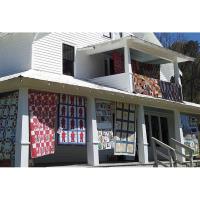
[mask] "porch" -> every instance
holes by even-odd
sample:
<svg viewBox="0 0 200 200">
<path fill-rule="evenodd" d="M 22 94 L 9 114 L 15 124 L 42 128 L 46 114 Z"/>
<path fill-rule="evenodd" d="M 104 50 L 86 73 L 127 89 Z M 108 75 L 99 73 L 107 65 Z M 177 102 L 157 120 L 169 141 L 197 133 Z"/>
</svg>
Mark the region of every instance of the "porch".
<svg viewBox="0 0 200 200">
<path fill-rule="evenodd" d="M 135 138 L 131 136 L 136 134 L 137 138 L 137 143 L 138 161 L 133 159 L 131 162 L 139 162 L 142 164 L 148 164 L 151 159 L 149 159 L 149 150 L 148 133 L 145 118 L 145 112 L 151 111 L 160 111 L 160 113 L 170 113 L 174 122 L 174 126 L 170 121 L 166 123 L 174 129 L 173 135 L 179 142 L 184 142 L 184 140 L 181 126 L 180 113 L 195 113 L 198 115 L 200 111 L 200 105 L 184 102 L 182 103 L 178 102 L 174 102 L 139 94 L 135 94 L 90 83 L 76 79 L 69 80 L 54 74 L 46 73 L 42 73 L 35 71 L 22 73 L 14 76 L 4 78 L 1 81 L 0 88 L 2 92 L 6 92 L 15 90 L 19 90 L 18 116 L 18 120 L 16 132 L 16 160 L 15 166 L 28 166 L 29 150 L 30 143 L 29 136 L 29 127 L 28 123 L 29 118 L 28 103 L 28 90 L 31 89 L 38 90 L 42 92 L 50 92 L 56 94 L 60 94 L 60 93 L 85 96 L 87 97 L 87 145 L 83 147 L 73 146 L 68 147 L 60 146 L 57 150 L 63 153 L 56 158 L 51 156 L 55 163 L 60 159 L 64 158 L 66 153 L 71 156 L 67 158 L 74 158 L 79 154 L 79 150 L 81 151 L 82 159 L 90 165 L 95 166 L 101 166 L 99 149 L 98 128 L 98 118 L 96 114 L 97 107 L 96 106 L 96 99 L 102 99 L 103 101 L 120 102 L 124 104 L 124 106 L 119 105 L 117 110 L 124 113 L 131 111 L 128 115 L 131 113 L 133 119 L 136 119 L 137 123 L 136 132 L 127 130 L 128 125 L 127 114 L 124 114 L 125 118 L 117 118 L 119 122 L 125 122 L 125 126 L 122 126 L 122 130 L 126 129 L 124 133 L 128 133 L 130 137 L 123 136 L 123 134 L 120 137 L 120 151 L 116 152 L 124 155 L 122 156 L 127 156 L 127 152 L 123 150 L 125 144 L 129 144 L 129 152 L 134 149 L 130 146 L 134 145 Z M 161 125 L 158 132 L 152 131 L 153 134 L 158 134 L 159 138 L 163 138 L 166 127 Z M 134 123 L 136 120 L 130 120 L 129 124 Z M 162 122 L 161 116 L 157 120 Z M 134 105 L 134 110 L 129 106 Z M 107 164 L 112 165 L 113 161 Z M 69 161 L 74 163 L 73 159 Z M 121 163 L 119 159 L 118 161 L 119 165 Z M 151 125 L 155 126 L 156 122 Z M 156 126 L 154 130 L 158 130 Z M 135 118 L 134 117 L 133 113 L 135 113 Z M 163 123 L 165 125 L 165 119 Z M 112 151 L 109 148 L 108 151 Z M 73 151 L 73 154 L 69 153 Z M 125 164 L 128 163 L 126 160 Z"/>
</svg>

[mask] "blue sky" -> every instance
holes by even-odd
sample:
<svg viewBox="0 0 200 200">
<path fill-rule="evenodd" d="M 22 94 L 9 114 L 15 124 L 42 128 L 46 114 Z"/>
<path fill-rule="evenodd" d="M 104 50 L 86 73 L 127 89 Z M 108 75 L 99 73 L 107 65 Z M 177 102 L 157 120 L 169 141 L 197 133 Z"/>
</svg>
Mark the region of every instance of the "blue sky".
<svg viewBox="0 0 200 200">
<path fill-rule="evenodd" d="M 187 32 L 189 33 L 183 33 L 184 39 L 189 40 L 199 41 L 200 43 L 200 32 L 198 33 L 191 33 Z"/>
<path fill-rule="evenodd" d="M 182 39 L 182 36 L 184 40 L 190 40 L 199 41 L 200 44 L 200 32 L 156 32 L 156 34 L 159 33 L 157 34 L 164 33 L 168 33 L 174 37 L 174 39 L 178 37 L 177 36 L 179 33 Z"/>
<path fill-rule="evenodd" d="M 199 41 L 200 43 L 200 31 L 199 33 L 197 32 L 180 32 L 183 36 L 185 40 L 190 40 Z"/>
<path fill-rule="evenodd" d="M 190 41 L 188 40 L 198 41 L 199 45 L 200 43 L 200 32 L 155 32 L 156 36 L 157 34 L 158 40 L 161 33 L 162 35 L 163 33 L 163 38 L 161 40 L 163 44 L 164 45 L 168 45 L 169 41 L 170 41 L 171 44 L 177 40 L 179 40 Z M 171 39 L 168 41 L 169 37 Z"/>
</svg>

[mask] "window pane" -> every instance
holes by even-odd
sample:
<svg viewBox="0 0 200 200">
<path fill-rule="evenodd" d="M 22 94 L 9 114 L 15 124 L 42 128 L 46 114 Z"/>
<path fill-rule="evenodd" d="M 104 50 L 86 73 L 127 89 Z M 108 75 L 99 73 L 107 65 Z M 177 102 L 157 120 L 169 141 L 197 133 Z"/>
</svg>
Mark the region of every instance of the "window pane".
<svg viewBox="0 0 200 200">
<path fill-rule="evenodd" d="M 168 129 L 168 125 L 167 118 L 163 117 L 160 118 L 161 125 L 162 137 L 163 141 L 165 144 L 169 144 L 169 140 Z"/>
<path fill-rule="evenodd" d="M 63 61 L 63 74 L 66 75 L 74 76 L 74 65 L 72 61 L 64 60 Z"/>
<path fill-rule="evenodd" d="M 152 130 L 152 136 L 159 140 L 160 139 L 159 134 L 159 121 L 157 116 L 151 116 L 151 120 Z"/>
<path fill-rule="evenodd" d="M 73 47 L 69 45 L 63 44 L 63 59 L 70 60 L 70 61 L 74 61 L 74 47 Z"/>
<path fill-rule="evenodd" d="M 67 75 L 74 76 L 74 47 L 66 44 L 63 44 L 63 74 Z"/>
</svg>

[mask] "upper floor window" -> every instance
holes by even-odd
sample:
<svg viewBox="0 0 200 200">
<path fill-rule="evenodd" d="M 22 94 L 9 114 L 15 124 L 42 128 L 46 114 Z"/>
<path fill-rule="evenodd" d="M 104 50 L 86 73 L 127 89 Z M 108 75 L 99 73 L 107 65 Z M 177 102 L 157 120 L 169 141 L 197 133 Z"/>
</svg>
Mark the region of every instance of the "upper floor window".
<svg viewBox="0 0 200 200">
<path fill-rule="evenodd" d="M 66 75 L 74 76 L 74 47 L 66 44 L 63 44 L 63 74 Z"/>
<path fill-rule="evenodd" d="M 123 37 L 123 33 L 121 32 L 119 32 L 120 39 L 121 38 Z"/>
</svg>

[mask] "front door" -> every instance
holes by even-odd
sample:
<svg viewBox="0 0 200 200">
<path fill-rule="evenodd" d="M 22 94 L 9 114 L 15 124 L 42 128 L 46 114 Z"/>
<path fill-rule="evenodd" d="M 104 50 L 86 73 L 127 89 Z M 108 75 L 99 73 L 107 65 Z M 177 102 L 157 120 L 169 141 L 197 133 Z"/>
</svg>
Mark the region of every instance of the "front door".
<svg viewBox="0 0 200 200">
<path fill-rule="evenodd" d="M 166 144 L 169 144 L 169 120 L 167 114 L 166 116 L 158 113 L 145 113 L 145 122 L 146 126 L 147 138 L 149 146 L 149 161 L 152 161 L 153 159 L 153 153 L 151 141 L 151 137 L 154 137 L 159 140 Z"/>
</svg>

